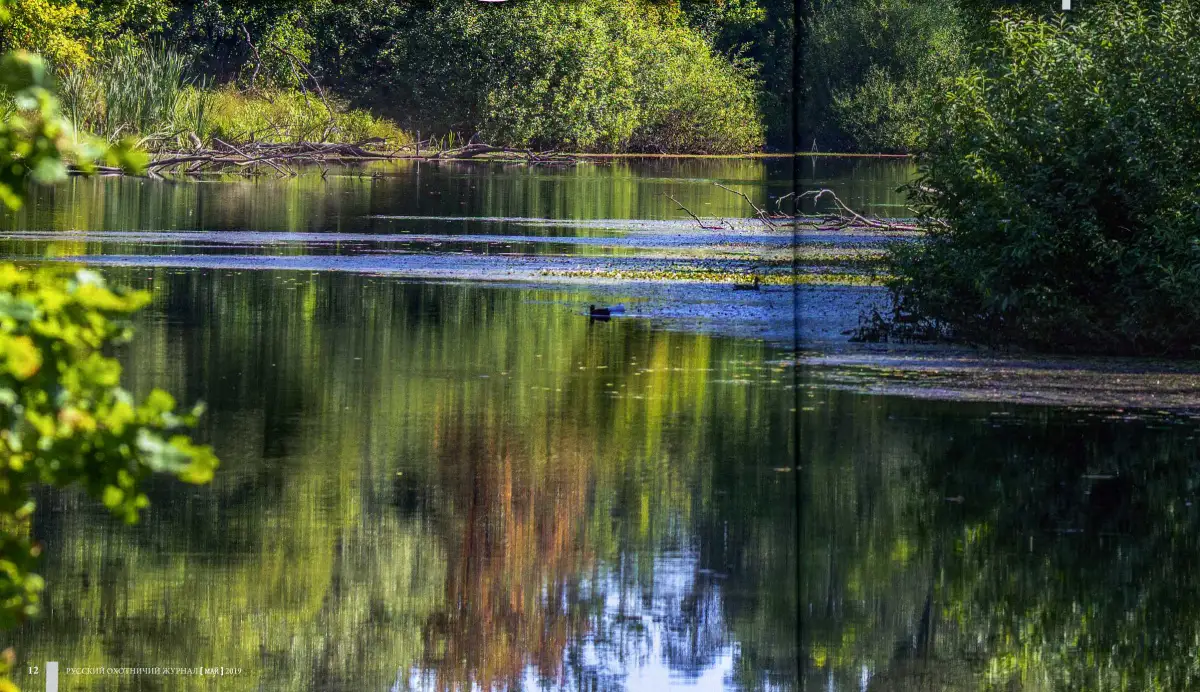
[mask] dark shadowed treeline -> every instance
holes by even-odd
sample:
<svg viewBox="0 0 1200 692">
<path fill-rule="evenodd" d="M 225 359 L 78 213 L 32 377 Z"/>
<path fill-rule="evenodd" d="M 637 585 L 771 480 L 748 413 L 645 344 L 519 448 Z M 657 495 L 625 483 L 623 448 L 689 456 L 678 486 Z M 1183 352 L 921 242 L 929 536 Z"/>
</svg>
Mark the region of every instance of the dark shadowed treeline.
<svg viewBox="0 0 1200 692">
<path fill-rule="evenodd" d="M 995 42 L 988 27 L 1000 16 L 1017 16 L 1071 22 L 1104 5 L 1119 6 L 1125 4 L 1098 0 L 1075 3 L 1075 9 L 1065 14 L 1057 0 L 814 0 L 812 22 L 805 36 L 801 68 L 806 89 L 799 99 L 802 139 L 797 146 L 802 151 L 915 152 L 926 150 L 933 103 L 946 87 L 946 81 L 964 74 L 982 51 Z"/>
</svg>

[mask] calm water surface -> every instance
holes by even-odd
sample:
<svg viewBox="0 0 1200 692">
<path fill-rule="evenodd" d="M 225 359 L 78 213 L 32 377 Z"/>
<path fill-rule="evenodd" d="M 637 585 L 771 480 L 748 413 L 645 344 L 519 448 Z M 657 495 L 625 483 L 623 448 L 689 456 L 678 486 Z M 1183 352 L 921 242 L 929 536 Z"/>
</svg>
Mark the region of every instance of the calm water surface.
<svg viewBox="0 0 1200 692">
<path fill-rule="evenodd" d="M 592 324 L 581 313 L 589 302 L 627 301 L 636 316 L 650 288 L 494 280 L 491 262 L 674 262 L 695 246 L 693 225 L 664 192 L 706 217 L 745 216 L 741 200 L 711 186 L 715 180 L 743 189 L 762 205 L 792 190 L 790 161 L 631 162 L 548 170 L 486 166 L 403 167 L 285 181 L 179 183 L 83 179 L 40 192 L 29 210 L 0 221 L 0 251 L 13 258 L 84 257 L 106 261 L 111 280 L 154 290 L 155 299 L 122 357 L 130 386 L 141 393 L 156 385 L 210 407 L 199 435 L 215 446 L 224 464 L 209 488 L 157 482 L 143 523 L 125 528 L 77 494 L 45 494 L 35 524 L 47 550 L 45 615 L 15 637 L 21 664 L 57 659 L 64 666 L 221 666 L 241 672 L 221 678 L 112 675 L 64 677 L 63 689 L 140 690 L 664 689 L 961 690 L 1187 689 L 1198 683 L 1198 532 L 1196 422 L 1187 416 L 1099 409 L 924 401 L 840 384 L 821 368 L 790 365 L 791 292 L 737 298 L 769 328 L 761 338 L 640 316 Z M 852 207 L 902 217 L 907 164 L 824 160 L 800 165 L 804 185 L 832 187 Z M 725 287 L 691 286 L 658 302 L 705 312 L 733 299 Z M 411 266 L 456 266 L 480 260 L 488 281 L 413 276 Z M 759 249 L 772 247 L 770 234 L 750 228 Z M 744 237 L 720 238 L 736 254 Z"/>
</svg>

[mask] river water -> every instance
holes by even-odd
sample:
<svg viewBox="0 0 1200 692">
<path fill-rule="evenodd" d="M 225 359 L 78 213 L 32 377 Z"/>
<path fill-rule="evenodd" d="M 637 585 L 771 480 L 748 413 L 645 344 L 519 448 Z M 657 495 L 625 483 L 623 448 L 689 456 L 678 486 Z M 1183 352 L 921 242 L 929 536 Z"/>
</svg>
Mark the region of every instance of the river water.
<svg viewBox="0 0 1200 692">
<path fill-rule="evenodd" d="M 830 187 L 859 211 L 903 217 L 907 162 L 757 160 L 620 161 L 547 169 L 490 165 L 400 165 L 288 179 L 177 181 L 81 179 L 37 191 L 29 208 L 0 221 L 0 252 L 11 258 L 92 261 L 113 281 L 155 292 L 122 359 L 127 386 L 142 394 L 155 385 L 209 407 L 198 434 L 223 460 L 214 483 L 201 489 L 157 480 L 142 523 L 124 527 L 79 493 L 43 493 L 34 528 L 46 547 L 44 614 L 14 636 L 23 685 L 40 689 L 26 666 L 45 661 L 88 668 L 203 666 L 218 672 L 63 675 L 62 690 L 710 689 L 931 690 L 986 689 L 1185 689 L 1196 682 L 1197 598 L 1196 422 L 1185 413 L 1075 403 L 1053 406 L 926 396 L 851 374 L 829 334 L 794 349 L 812 295 L 772 284 L 757 292 L 734 292 L 724 283 L 645 281 L 720 268 L 790 271 L 790 234 L 739 222 L 706 234 L 667 195 L 706 219 L 746 217 L 746 202 L 712 184 L 719 181 L 768 206 L 801 184 Z M 627 313 L 608 322 L 590 322 L 586 306 L 621 302 Z"/>
</svg>

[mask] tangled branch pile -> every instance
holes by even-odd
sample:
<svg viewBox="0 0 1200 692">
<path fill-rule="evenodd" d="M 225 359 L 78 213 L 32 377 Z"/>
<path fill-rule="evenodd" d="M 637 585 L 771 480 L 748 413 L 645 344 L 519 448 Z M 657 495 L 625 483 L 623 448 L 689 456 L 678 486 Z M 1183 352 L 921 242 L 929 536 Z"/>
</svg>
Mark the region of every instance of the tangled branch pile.
<svg viewBox="0 0 1200 692">
<path fill-rule="evenodd" d="M 151 178 L 166 173 L 193 175 L 218 173 L 252 175 L 271 169 L 280 176 L 296 175 L 298 166 L 352 165 L 376 161 L 409 160 L 439 161 L 470 160 L 486 156 L 490 160 L 536 164 L 569 164 L 578 161 L 575 157 L 555 152 L 538 152 L 479 144 L 472 144 L 459 148 L 421 153 L 421 143 L 406 144 L 391 150 L 378 149 L 386 142 L 380 138 L 354 143 L 298 142 L 286 143 L 252 142 L 236 145 L 216 139 L 211 149 L 198 145 L 193 150 L 173 153 L 151 161 L 146 168 Z M 120 173 L 119 169 L 104 169 L 100 172 Z"/>
<path fill-rule="evenodd" d="M 429 158 L 444 160 L 463 160 L 476 158 L 482 156 L 496 154 L 500 160 L 515 160 L 530 163 L 544 164 L 549 163 L 572 163 L 577 161 L 577 157 L 552 151 L 546 152 L 535 152 L 531 150 L 492 146 L 487 144 L 469 144 L 462 147 L 444 150 Z"/>
<path fill-rule="evenodd" d="M 782 215 L 778 218 L 792 219 L 798 226 L 813 228 L 817 230 L 863 230 L 868 229 L 888 231 L 918 231 L 921 227 L 910 223 L 901 223 L 876 217 L 863 216 L 846 205 L 831 189 L 820 189 L 804 192 L 797 196 L 797 200 L 809 199 L 816 203 L 827 198 L 833 202 L 833 210 L 821 215 L 804 215 L 797 213 L 792 216 Z M 793 196 L 794 192 L 779 199 L 777 204 Z"/>
<path fill-rule="evenodd" d="M 148 172 L 153 175 L 172 170 L 186 174 L 233 172 L 252 173 L 264 167 L 269 167 L 282 175 L 295 175 L 295 170 L 291 167 L 298 164 L 339 164 L 398 158 L 393 154 L 365 149 L 365 147 L 379 142 L 368 141 L 352 144 L 300 142 L 279 144 L 254 142 L 236 146 L 217 140 L 213 149 L 199 148 L 190 152 L 175 154 L 149 162 Z"/>
</svg>

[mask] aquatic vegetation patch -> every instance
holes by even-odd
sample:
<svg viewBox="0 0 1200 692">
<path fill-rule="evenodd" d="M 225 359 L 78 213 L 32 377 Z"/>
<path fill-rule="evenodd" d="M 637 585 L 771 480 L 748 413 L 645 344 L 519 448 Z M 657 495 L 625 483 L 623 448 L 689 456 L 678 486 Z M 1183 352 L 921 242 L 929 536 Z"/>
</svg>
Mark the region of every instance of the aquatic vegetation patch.
<svg viewBox="0 0 1200 692">
<path fill-rule="evenodd" d="M 852 247 L 833 245 L 823 245 L 821 246 L 800 246 L 795 251 L 795 255 L 798 260 L 807 263 L 832 263 L 849 262 L 867 264 L 881 264 L 887 256 L 887 250 L 880 248 Z"/>
<path fill-rule="evenodd" d="M 745 284 L 758 277 L 763 286 L 828 285 L 865 286 L 883 286 L 890 277 L 875 274 L 835 273 L 768 273 L 754 274 L 737 271 L 726 271 L 703 268 L 689 268 L 674 267 L 667 269 L 580 269 L 546 270 L 539 273 L 543 276 L 552 276 L 629 281 L 685 282 L 728 284 Z"/>
</svg>

